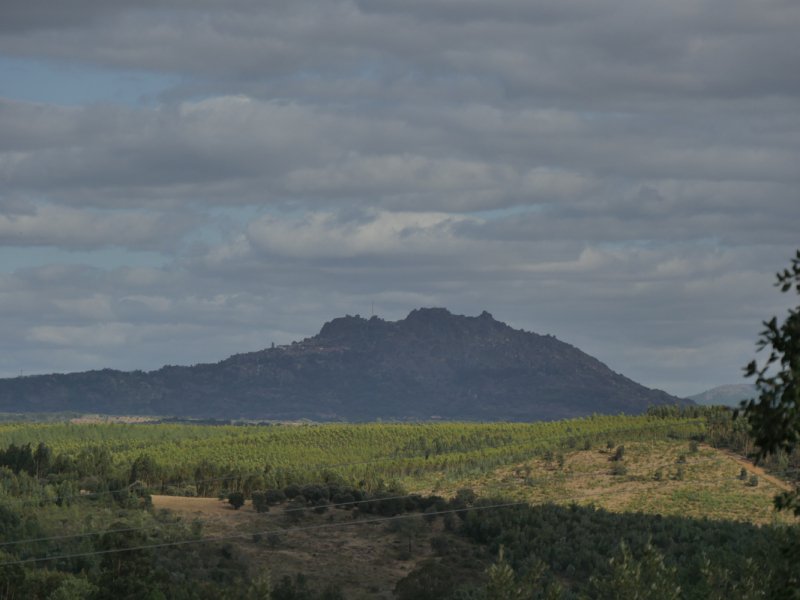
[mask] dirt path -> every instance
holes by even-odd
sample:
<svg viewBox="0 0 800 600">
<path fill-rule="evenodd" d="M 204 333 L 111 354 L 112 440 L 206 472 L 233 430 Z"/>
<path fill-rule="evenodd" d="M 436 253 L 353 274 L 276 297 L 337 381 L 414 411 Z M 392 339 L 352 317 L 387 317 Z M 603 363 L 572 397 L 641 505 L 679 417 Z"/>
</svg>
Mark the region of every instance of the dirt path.
<svg viewBox="0 0 800 600">
<path fill-rule="evenodd" d="M 245 505 L 237 512 L 229 503 L 213 498 L 191 498 L 175 496 L 169 496 L 153 495 L 152 498 L 155 508 L 159 509 L 166 508 L 174 510 L 192 513 L 196 515 L 213 516 L 240 514 L 250 513 L 257 514 L 253 509 L 250 501 L 247 501 Z"/>
<path fill-rule="evenodd" d="M 772 475 L 767 474 L 762 468 L 755 465 L 741 456 L 729 450 L 724 450 L 720 449 L 716 451 L 723 454 L 747 469 L 747 471 L 756 475 L 772 483 L 782 489 L 788 491 L 794 491 L 794 487 L 788 483 Z"/>
</svg>

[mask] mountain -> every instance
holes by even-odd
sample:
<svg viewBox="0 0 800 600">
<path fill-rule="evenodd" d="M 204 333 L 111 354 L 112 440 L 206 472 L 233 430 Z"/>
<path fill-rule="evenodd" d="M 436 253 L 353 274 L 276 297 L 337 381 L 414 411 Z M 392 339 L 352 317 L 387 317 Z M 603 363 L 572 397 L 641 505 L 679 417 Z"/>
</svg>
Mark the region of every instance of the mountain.
<svg viewBox="0 0 800 600">
<path fill-rule="evenodd" d="M 484 312 L 478 318 L 454 315 L 442 308 L 412 310 L 406 319 L 395 322 L 347 316 L 327 322 L 316 336 L 292 344 L 234 356 L 215 364 L 201 364 L 189 367 L 166 366 L 154 372 L 124 372 L 108 369 L 80 373 L 33 376 L 0 380 L 0 412 L 53 412 L 69 410 L 89 413 L 266 419 L 371 420 L 377 418 L 533 421 L 585 416 L 594 412 L 639 414 L 652 405 L 694 403 L 640 385 L 614 372 L 598 360 L 553 337 L 513 329 Z"/>
<path fill-rule="evenodd" d="M 719 405 L 738 406 L 741 400 L 750 399 L 756 397 L 756 387 L 752 384 L 733 384 L 727 385 L 719 386 L 692 396 L 688 398 L 701 405 Z"/>
</svg>

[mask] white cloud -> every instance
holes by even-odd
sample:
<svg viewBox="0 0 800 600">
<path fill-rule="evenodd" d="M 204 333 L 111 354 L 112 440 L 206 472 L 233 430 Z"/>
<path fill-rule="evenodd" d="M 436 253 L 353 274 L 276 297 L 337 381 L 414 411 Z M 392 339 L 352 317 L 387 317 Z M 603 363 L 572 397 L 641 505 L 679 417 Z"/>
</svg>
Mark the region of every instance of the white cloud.
<svg viewBox="0 0 800 600">
<path fill-rule="evenodd" d="M 466 221 L 479 222 L 475 219 L 439 213 L 395 213 L 383 211 L 371 211 L 353 219 L 343 219 L 340 215 L 329 213 L 308 213 L 297 219 L 284 219 L 272 217 L 263 217 L 251 223 L 247 230 L 248 241 L 259 251 L 284 256 L 309 259 L 324 258 L 349 258 L 359 256 L 403 257 L 409 255 L 430 257 L 458 252 L 462 244 L 452 233 L 453 225 Z"/>
</svg>

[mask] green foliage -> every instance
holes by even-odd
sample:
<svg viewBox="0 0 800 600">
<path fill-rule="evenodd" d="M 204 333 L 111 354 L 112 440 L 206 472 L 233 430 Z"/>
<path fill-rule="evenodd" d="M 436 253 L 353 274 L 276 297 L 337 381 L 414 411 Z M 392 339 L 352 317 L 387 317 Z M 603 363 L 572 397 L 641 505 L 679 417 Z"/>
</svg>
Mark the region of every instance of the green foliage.
<svg viewBox="0 0 800 600">
<path fill-rule="evenodd" d="M 63 581 L 61 585 L 47 597 L 47 600 L 86 600 L 90 598 L 99 591 L 99 588 L 91 583 L 85 577 L 71 577 Z"/>
<path fill-rule="evenodd" d="M 518 573 L 539 562 L 552 567 L 546 577 L 566 577 L 569 566 L 573 566 L 570 576 L 573 592 L 589 594 L 594 589 L 588 580 L 594 575 L 600 583 L 609 581 L 608 558 L 617 554 L 615 565 L 624 564 L 619 573 L 640 569 L 639 581 L 651 581 L 649 573 L 660 573 L 681 589 L 685 600 L 705 600 L 700 583 L 699 571 L 704 552 L 711 563 L 731 572 L 731 582 L 739 584 L 748 573 L 747 559 L 756 561 L 755 584 L 762 589 L 768 588 L 770 570 L 786 561 L 780 550 L 779 540 L 783 535 L 783 528 L 766 526 L 758 527 L 744 523 L 646 515 L 641 513 L 614 513 L 592 507 L 545 505 L 508 507 L 468 513 L 461 529 L 467 537 L 496 551 L 501 544 L 504 548 L 504 560 Z M 666 572 L 656 568 L 655 556 L 648 546 L 662 555 Z M 634 560 L 627 560 L 621 549 L 623 541 Z M 491 503 L 499 503 L 500 499 L 491 499 Z"/>
<path fill-rule="evenodd" d="M 800 306 L 789 310 L 789 316 L 780 324 L 775 316 L 768 322 L 762 322 L 765 328 L 761 333 L 757 346 L 759 351 L 769 347 L 770 353 L 764 364 L 760 365 L 754 360 L 745 367 L 746 377 L 756 376 L 755 384 L 759 394 L 759 398 L 741 403 L 745 418 L 751 427 L 756 447 L 754 454 L 757 461 L 778 453 L 792 454 L 800 442 Z M 777 285 L 783 293 L 793 289 L 800 295 L 800 249 L 792 261 L 791 268 L 777 274 Z M 776 508 L 794 510 L 795 515 L 800 516 L 800 491 L 782 493 L 776 500 Z M 774 374 L 773 367 L 779 370 Z"/>
<path fill-rule="evenodd" d="M 603 577 L 591 577 L 589 592 L 583 597 L 587 600 L 679 600 L 681 589 L 675 582 L 676 568 L 665 566 L 663 557 L 648 541 L 644 547 L 640 559 L 635 559 L 628 544 L 624 540 L 620 546 L 619 555 L 609 560 L 608 573 Z"/>
<path fill-rule="evenodd" d="M 547 600 L 559 600 L 563 595 L 563 589 L 557 582 L 547 585 L 545 577 L 548 568 L 539 560 L 535 560 L 525 568 L 525 575 L 518 575 L 504 559 L 504 548 L 500 546 L 497 560 L 487 571 L 489 581 L 486 586 L 486 600 L 526 600 L 537 598 L 542 592 Z"/>
<path fill-rule="evenodd" d="M 426 560 L 419 567 L 400 580 L 396 585 L 395 590 L 398 600 L 440 600 L 447 597 L 454 591 L 455 585 L 451 571 L 437 561 Z"/>
<path fill-rule="evenodd" d="M 236 510 L 244 506 L 245 502 L 245 495 L 241 492 L 232 492 L 228 497 L 228 503 Z"/>
</svg>

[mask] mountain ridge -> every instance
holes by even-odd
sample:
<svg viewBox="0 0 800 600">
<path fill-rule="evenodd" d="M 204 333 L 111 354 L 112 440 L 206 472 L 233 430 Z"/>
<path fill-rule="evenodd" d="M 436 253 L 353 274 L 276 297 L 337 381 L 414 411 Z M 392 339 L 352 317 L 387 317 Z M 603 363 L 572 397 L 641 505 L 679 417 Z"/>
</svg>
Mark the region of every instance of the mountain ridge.
<svg viewBox="0 0 800 600">
<path fill-rule="evenodd" d="M 651 390 L 609 369 L 599 360 L 552 336 L 512 329 L 485 311 L 476 317 L 457 316 L 442 308 L 419 308 L 399 322 L 348 315 L 325 323 L 318 334 L 292 344 L 232 356 L 219 362 L 186 367 L 166 366 L 152 372 L 103 370 L 0 380 L 0 412 L 55 412 L 67 410 L 113 414 L 166 414 L 206 418 L 310 419 L 319 420 L 428 419 L 534 421 L 586 416 L 594 412 L 609 414 L 644 412 L 649 404 L 694 404 L 659 390 Z"/>
<path fill-rule="evenodd" d="M 722 385 L 688 397 L 687 398 L 701 405 L 719 405 L 738 406 L 742 400 L 753 398 L 757 396 L 755 385 L 747 383 Z"/>
</svg>

